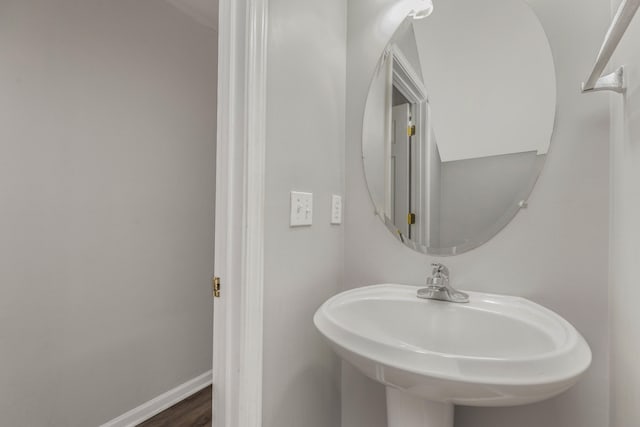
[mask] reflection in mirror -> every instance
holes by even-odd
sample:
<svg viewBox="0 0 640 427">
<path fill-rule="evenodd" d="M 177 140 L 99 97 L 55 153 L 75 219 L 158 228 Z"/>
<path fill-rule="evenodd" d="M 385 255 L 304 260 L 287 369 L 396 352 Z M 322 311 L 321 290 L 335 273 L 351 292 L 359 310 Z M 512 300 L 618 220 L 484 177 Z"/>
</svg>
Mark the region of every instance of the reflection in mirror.
<svg viewBox="0 0 640 427">
<path fill-rule="evenodd" d="M 393 233 L 407 245 L 422 252 L 438 255 L 452 255 L 472 249 L 489 240 L 512 219 L 528 196 L 539 174 L 549 147 L 555 119 L 555 71 L 550 48 L 542 26 L 528 4 L 521 0 L 449 0 L 437 4 L 432 16 L 422 20 L 407 19 L 400 26 L 382 55 L 371 84 L 364 115 L 363 136 L 364 169 L 370 194 L 377 213 Z"/>
</svg>

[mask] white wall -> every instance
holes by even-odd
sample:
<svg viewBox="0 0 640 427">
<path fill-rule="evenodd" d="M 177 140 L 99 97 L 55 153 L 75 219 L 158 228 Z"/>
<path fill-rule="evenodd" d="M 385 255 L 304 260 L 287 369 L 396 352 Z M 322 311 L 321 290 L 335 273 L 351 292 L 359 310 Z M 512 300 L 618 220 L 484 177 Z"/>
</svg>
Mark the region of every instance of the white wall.
<svg viewBox="0 0 640 427">
<path fill-rule="evenodd" d="M 331 194 L 344 194 L 345 81 L 346 65 L 346 4 L 340 0 L 309 1 L 291 0 L 270 0 L 269 5 L 266 174 L 265 213 L 265 280 L 263 418 L 263 427 L 331 427 L 339 425 L 340 413 L 339 361 L 315 329 L 312 319 L 315 310 L 342 285 L 344 260 L 343 243 L 343 226 L 329 226 Z M 314 193 L 313 227 L 289 229 L 289 190 L 309 191 Z"/>
<path fill-rule="evenodd" d="M 426 19 L 414 21 L 415 30 L 425 84 L 432 109 L 432 122 L 442 160 L 444 162 L 532 151 L 547 153 L 554 122 L 556 98 L 556 84 L 552 54 L 543 28 L 526 1 L 502 0 L 471 1 L 467 0 L 449 0 L 434 4 L 434 12 Z"/>
<path fill-rule="evenodd" d="M 580 83 L 589 71 L 609 20 L 609 3 L 605 0 L 531 0 L 531 4 L 538 14 L 549 37 L 557 69 L 558 95 L 558 121 L 553 143 L 544 170 L 529 200 L 530 206 L 497 236 L 482 247 L 460 256 L 442 259 L 452 270 L 454 284 L 462 288 L 523 296 L 551 308 L 573 323 L 583 334 L 593 350 L 593 364 L 581 382 L 571 390 L 555 399 L 529 406 L 509 408 L 457 408 L 455 424 L 459 427 L 603 427 L 608 421 L 607 263 L 608 249 L 608 134 L 607 105 L 599 95 L 585 96 L 579 93 Z M 366 188 L 360 159 L 361 119 L 370 79 L 379 55 L 401 17 L 393 0 L 348 0 L 347 124 L 346 167 L 347 203 L 345 229 L 345 288 L 388 282 L 422 285 L 429 271 L 428 264 L 436 259 L 415 253 L 401 245 L 374 215 Z M 342 427 L 385 427 L 384 392 L 382 387 L 364 378 L 347 365 L 343 365 L 342 397 Z"/>
<path fill-rule="evenodd" d="M 616 54 L 611 62 L 611 66 L 625 65 L 626 78 L 628 86 L 626 95 L 610 95 L 612 110 L 611 137 L 612 194 L 611 201 L 610 309 L 611 323 L 611 418 L 610 427 L 636 427 L 640 419 L 640 368 L 637 362 L 640 351 L 640 312 L 637 307 L 640 296 L 640 250 L 637 245 L 640 239 L 640 52 L 638 45 L 640 34 L 640 14 L 637 14 L 620 44 Z M 616 11 L 619 2 L 614 0 L 612 5 Z"/>
<path fill-rule="evenodd" d="M 216 95 L 216 34 L 164 2 L 153 0 L 29 0 L 3 0 L 0 5 L 0 228 L 0 426 L 82 427 L 99 425 L 172 388 L 211 369 L 212 313 L 209 282 L 212 274 Z"/>
</svg>

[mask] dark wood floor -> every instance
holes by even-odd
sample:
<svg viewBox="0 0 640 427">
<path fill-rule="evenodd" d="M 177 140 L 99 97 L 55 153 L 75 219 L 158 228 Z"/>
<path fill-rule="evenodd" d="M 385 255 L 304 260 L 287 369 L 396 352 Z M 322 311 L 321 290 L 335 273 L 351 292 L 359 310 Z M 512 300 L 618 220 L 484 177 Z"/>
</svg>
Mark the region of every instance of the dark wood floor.
<svg viewBox="0 0 640 427">
<path fill-rule="evenodd" d="M 139 427 L 212 427 L 212 420 L 211 413 L 212 409 L 212 387 L 210 386 L 195 394 L 162 412 L 138 426 Z"/>
</svg>

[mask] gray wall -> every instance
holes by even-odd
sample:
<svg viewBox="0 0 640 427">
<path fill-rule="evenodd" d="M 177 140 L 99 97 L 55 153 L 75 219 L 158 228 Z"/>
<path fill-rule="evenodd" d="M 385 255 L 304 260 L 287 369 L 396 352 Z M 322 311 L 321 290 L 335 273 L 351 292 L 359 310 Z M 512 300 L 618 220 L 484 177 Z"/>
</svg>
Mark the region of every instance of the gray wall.
<svg viewBox="0 0 640 427">
<path fill-rule="evenodd" d="M 29 0 L 3 0 L 0 4 L 0 274 L 0 426 L 48 427 L 82 427 L 99 425 L 211 369 L 212 312 L 209 281 L 212 274 L 217 52 L 215 32 L 201 25 L 164 2 L 155 0 Z"/>
<path fill-rule="evenodd" d="M 533 405 L 510 408 L 475 408 L 461 407 L 456 410 L 456 426 L 461 427 L 603 427 L 608 423 L 607 261 L 608 251 L 608 133 L 607 104 L 597 97 L 579 94 L 579 85 L 592 65 L 593 59 L 609 21 L 609 5 L 607 0 L 533 0 L 529 3 L 536 10 L 549 37 L 557 68 L 558 94 L 558 118 L 554 140 L 544 170 L 529 200 L 530 207 L 521 213 L 496 237 L 482 247 L 462 255 L 443 259 L 452 270 L 454 283 L 462 288 L 523 296 L 551 308 L 574 324 L 583 334 L 593 350 L 593 364 L 581 382 L 570 391 L 552 400 Z M 388 282 L 422 284 L 429 270 L 428 263 L 437 259 L 413 252 L 396 240 L 373 214 L 360 161 L 361 119 L 369 82 L 379 55 L 400 19 L 392 1 L 348 0 L 348 27 L 346 184 L 348 200 L 345 225 L 345 288 Z M 343 427 L 385 427 L 384 392 L 382 387 L 364 378 L 347 365 L 343 365 L 342 389 Z"/>
<path fill-rule="evenodd" d="M 637 363 L 640 352 L 640 312 L 637 305 L 640 298 L 640 250 L 637 245 L 640 239 L 640 52 L 637 45 L 640 38 L 640 13 L 633 20 L 612 61 L 612 65 L 625 65 L 628 87 L 625 95 L 614 94 L 610 96 L 612 111 L 611 136 L 612 178 L 611 216 L 610 297 L 611 327 L 611 418 L 610 427 L 636 427 L 640 419 L 640 368 Z M 598 100 L 605 103 L 608 95 L 601 95 Z M 611 5 L 617 9 L 619 1 L 613 0 Z"/>
<path fill-rule="evenodd" d="M 444 162 L 440 164 L 440 247 L 449 248 L 469 244 L 470 238 L 478 238 L 491 230 L 494 230 L 510 218 L 504 216 L 506 212 L 513 212 L 520 200 L 526 200 L 534 177 L 544 162 L 546 155 L 539 155 L 535 151 Z"/>
<path fill-rule="evenodd" d="M 271 0 L 269 6 L 267 106 L 267 133 L 265 215 L 265 281 L 263 427 L 332 427 L 340 424 L 339 361 L 322 339 L 312 323 L 313 313 L 326 299 L 337 292 L 342 285 L 344 264 L 343 227 L 329 225 L 331 194 L 344 194 L 345 79 L 346 67 L 346 4 L 340 0 L 311 1 L 289 0 Z M 314 192 L 313 226 L 293 229 L 289 227 L 289 190 Z"/>
<path fill-rule="evenodd" d="M 429 165 L 426 172 L 428 178 L 426 179 L 427 195 L 424 200 L 425 206 L 422 211 L 428 212 L 426 229 L 428 238 L 427 241 L 427 246 L 434 247 L 441 247 L 441 225 L 442 219 L 441 215 L 442 211 L 441 205 L 442 193 L 442 181 L 441 183 L 442 164 L 433 128 L 430 128 L 430 132 L 423 162 L 423 164 Z"/>
</svg>

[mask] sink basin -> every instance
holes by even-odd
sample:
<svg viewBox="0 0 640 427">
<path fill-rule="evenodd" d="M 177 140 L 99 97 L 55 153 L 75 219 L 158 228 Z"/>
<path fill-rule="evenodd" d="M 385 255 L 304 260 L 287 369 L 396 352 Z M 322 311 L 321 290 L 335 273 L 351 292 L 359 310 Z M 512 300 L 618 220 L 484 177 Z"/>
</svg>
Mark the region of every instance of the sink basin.
<svg viewBox="0 0 640 427">
<path fill-rule="evenodd" d="M 477 406 L 507 406 L 531 403 L 552 397 L 570 388 L 590 365 L 591 353 L 587 343 L 571 324 L 555 313 L 524 298 L 469 292 L 470 302 L 465 304 L 420 299 L 416 297 L 417 287 L 387 284 L 370 286 L 347 291 L 330 298 L 316 312 L 313 323 L 341 357 L 369 377 L 386 385 L 389 416 L 389 424 L 407 427 L 414 425 L 413 421 L 392 419 L 397 411 L 401 417 L 412 412 L 409 407 L 428 414 L 416 414 L 416 426 L 453 424 L 453 404 Z M 425 424 L 421 421 L 433 414 L 438 421 Z"/>
</svg>

